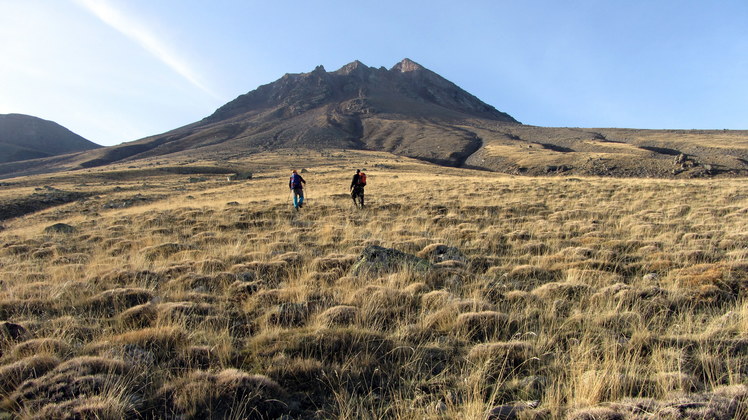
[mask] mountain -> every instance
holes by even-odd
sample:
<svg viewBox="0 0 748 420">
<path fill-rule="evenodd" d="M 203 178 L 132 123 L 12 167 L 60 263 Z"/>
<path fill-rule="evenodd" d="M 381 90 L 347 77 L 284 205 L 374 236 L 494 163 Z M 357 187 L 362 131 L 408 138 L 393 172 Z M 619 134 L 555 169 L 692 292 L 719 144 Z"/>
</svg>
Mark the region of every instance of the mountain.
<svg viewBox="0 0 748 420">
<path fill-rule="evenodd" d="M 499 124 L 520 125 L 515 119 L 487 104 L 435 73 L 406 58 L 390 69 L 369 67 L 356 60 L 333 72 L 327 72 L 321 65 L 308 73 L 285 75 L 278 80 L 247 93 L 226 104 L 201 121 L 163 134 L 101 151 L 98 156 L 82 165 L 96 166 L 126 159 L 133 159 L 177 153 L 194 153 L 198 149 L 202 152 L 241 153 L 300 147 L 317 149 L 328 148 L 381 150 L 454 166 L 460 165 L 481 146 L 481 141 L 473 133 L 455 126 L 474 120 L 484 120 Z"/>
<path fill-rule="evenodd" d="M 100 148 L 100 146 L 76 134 L 56 123 L 31 116 L 20 114 L 0 114 L 0 163 L 34 159 Z"/>
<path fill-rule="evenodd" d="M 523 175 L 563 175 L 678 178 L 726 176 L 748 176 L 748 131 L 706 130 L 645 130 L 618 128 L 562 128 L 525 125 L 408 58 L 388 69 L 369 67 L 357 60 L 329 73 L 320 65 L 309 73 L 289 74 L 234 99 L 200 121 L 157 135 L 115 146 L 63 156 L 0 165 L 0 178 L 60 170 L 87 168 L 148 158 L 161 158 L 185 161 L 202 159 L 223 161 L 261 152 L 285 149 L 326 149 L 383 151 L 449 166 L 474 168 Z"/>
</svg>

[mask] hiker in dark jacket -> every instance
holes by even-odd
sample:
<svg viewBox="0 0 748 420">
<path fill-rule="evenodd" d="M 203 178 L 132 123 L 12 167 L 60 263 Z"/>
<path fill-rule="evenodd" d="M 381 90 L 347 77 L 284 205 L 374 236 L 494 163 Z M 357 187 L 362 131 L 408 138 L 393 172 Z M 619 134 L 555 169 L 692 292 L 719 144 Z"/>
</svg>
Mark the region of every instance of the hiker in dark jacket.
<svg viewBox="0 0 748 420">
<path fill-rule="evenodd" d="M 350 188 L 353 201 L 355 206 L 362 208 L 364 207 L 364 188 L 366 185 L 366 174 L 357 169 L 352 179 Z M 357 203 L 357 197 L 360 200 Z"/>
<path fill-rule="evenodd" d="M 304 198 L 303 186 L 307 182 L 298 174 L 296 170 L 293 170 L 289 182 L 289 187 L 293 192 L 294 196 L 293 200 L 294 204 L 294 208 L 297 210 L 303 206 Z"/>
</svg>

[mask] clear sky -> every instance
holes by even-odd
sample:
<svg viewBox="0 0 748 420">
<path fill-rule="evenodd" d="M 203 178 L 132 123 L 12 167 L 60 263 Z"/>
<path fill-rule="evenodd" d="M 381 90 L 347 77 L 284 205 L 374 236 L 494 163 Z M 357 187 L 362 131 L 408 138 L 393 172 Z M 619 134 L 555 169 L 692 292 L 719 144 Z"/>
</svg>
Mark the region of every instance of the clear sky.
<svg viewBox="0 0 748 420">
<path fill-rule="evenodd" d="M 748 129 L 748 0 L 535 0 L 454 1 L 433 0 L 320 1 L 263 0 L 0 0 L 0 114 L 23 113 L 54 121 L 99 144 L 112 145 L 160 133 L 200 120 L 237 96 L 280 78 L 283 74 L 307 72 L 322 64 L 329 72 L 357 59 L 372 67 L 390 67 L 407 57 L 438 73 L 474 95 L 526 124 L 549 126 L 655 128 Z"/>
</svg>

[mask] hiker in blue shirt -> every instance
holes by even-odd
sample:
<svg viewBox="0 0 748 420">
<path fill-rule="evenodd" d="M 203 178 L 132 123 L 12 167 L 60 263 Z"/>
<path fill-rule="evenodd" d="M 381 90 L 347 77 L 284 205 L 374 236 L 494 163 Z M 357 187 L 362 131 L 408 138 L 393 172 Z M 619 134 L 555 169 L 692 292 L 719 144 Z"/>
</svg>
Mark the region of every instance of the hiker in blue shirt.
<svg viewBox="0 0 748 420">
<path fill-rule="evenodd" d="M 304 195 L 303 190 L 303 186 L 307 182 L 297 172 L 297 170 L 293 170 L 290 179 L 289 183 L 289 187 L 293 192 L 294 196 L 293 200 L 294 204 L 294 208 L 297 210 L 301 207 L 303 207 Z"/>
</svg>

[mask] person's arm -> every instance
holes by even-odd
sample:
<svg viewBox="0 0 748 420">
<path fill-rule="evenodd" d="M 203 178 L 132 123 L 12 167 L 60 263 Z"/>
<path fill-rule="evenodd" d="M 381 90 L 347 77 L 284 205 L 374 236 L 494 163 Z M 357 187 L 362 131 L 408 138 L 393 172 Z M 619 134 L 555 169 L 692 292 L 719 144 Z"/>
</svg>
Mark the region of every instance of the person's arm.
<svg viewBox="0 0 748 420">
<path fill-rule="evenodd" d="M 304 184 L 306 184 L 306 182 L 303 177 L 302 177 L 299 175 L 300 182 Z"/>
<path fill-rule="evenodd" d="M 350 187 L 352 190 L 357 183 L 359 175 L 358 174 L 354 174 L 352 180 Z"/>
</svg>

